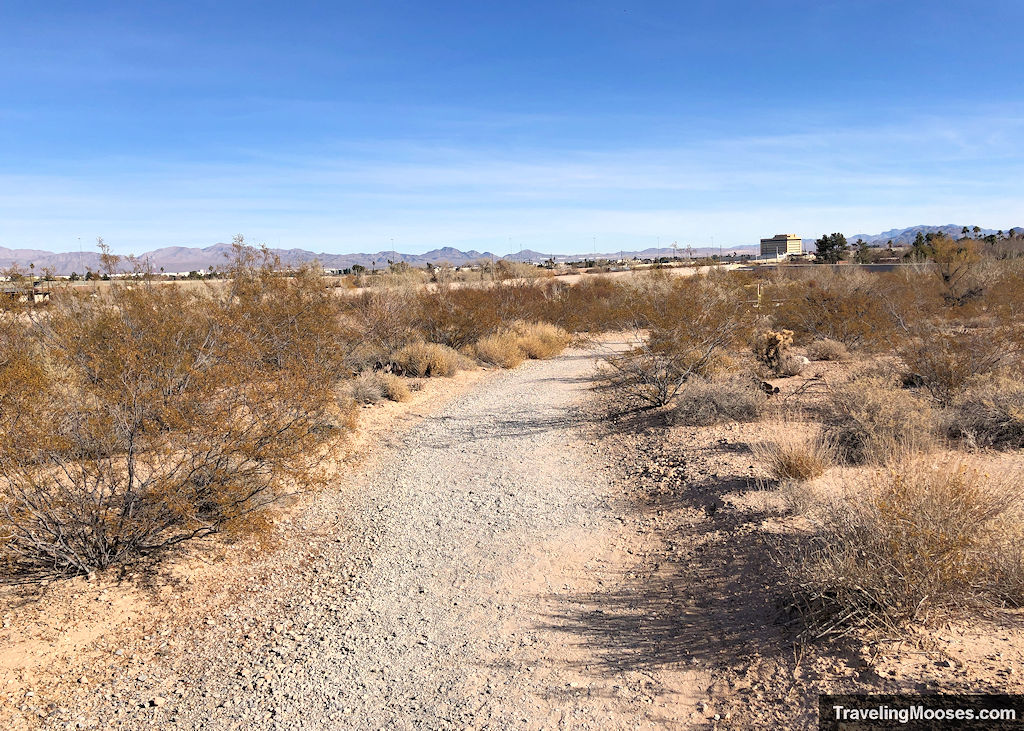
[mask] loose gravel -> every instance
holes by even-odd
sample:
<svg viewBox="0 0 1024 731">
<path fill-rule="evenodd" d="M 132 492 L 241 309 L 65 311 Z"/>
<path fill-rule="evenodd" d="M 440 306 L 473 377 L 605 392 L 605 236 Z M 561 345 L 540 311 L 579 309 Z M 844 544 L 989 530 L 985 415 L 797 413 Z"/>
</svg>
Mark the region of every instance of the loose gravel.
<svg viewBox="0 0 1024 731">
<path fill-rule="evenodd" d="M 336 494 L 320 497 L 290 520 L 291 544 L 277 551 L 278 571 L 255 575 L 237 602 L 200 628 L 202 640 L 180 642 L 188 651 L 152 674 L 144 689 L 120 695 L 97 714 L 99 726 L 141 727 L 153 724 L 200 729 L 265 727 L 299 729 L 632 727 L 639 724 L 638 704 L 651 702 L 642 677 L 606 671 L 562 624 L 560 610 L 576 591 L 591 590 L 607 572 L 622 523 L 616 519 L 609 473 L 582 432 L 596 355 L 576 349 L 550 361 L 531 361 L 515 370 L 489 376 L 394 439 Z"/>
</svg>

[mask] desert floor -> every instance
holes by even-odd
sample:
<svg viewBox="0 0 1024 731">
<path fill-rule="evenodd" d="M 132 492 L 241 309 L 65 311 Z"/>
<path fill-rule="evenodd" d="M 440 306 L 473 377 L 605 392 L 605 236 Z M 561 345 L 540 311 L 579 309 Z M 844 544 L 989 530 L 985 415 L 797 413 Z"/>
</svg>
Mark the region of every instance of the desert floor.
<svg viewBox="0 0 1024 731">
<path fill-rule="evenodd" d="M 780 582 L 769 556 L 772 547 L 800 533 L 778 493 L 764 487 L 748 445 L 771 434 L 771 423 L 694 428 L 665 425 L 662 413 L 614 413 L 609 395 L 596 388 L 595 365 L 609 342 L 507 371 L 475 371 L 426 382 L 412 402 L 365 408 L 359 432 L 329 489 L 291 500 L 262 539 L 204 541 L 153 567 L 137 567 L 124 574 L 1 588 L 0 723 L 4 728 L 545 728 L 814 727 L 818 691 L 959 690 L 1021 692 L 1022 632 L 1007 615 L 963 625 L 945 624 L 899 642 L 861 642 L 807 647 L 796 644 L 776 616 Z"/>
</svg>

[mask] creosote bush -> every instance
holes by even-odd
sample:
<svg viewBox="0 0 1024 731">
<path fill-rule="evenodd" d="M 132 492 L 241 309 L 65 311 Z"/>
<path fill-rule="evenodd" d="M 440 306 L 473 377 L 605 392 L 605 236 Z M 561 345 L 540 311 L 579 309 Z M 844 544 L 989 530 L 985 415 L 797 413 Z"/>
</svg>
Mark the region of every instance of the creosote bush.
<svg viewBox="0 0 1024 731">
<path fill-rule="evenodd" d="M 254 520 L 257 510 L 286 492 L 315 485 L 324 447 L 344 433 L 351 419 L 332 397 L 350 335 L 341 324 L 336 302 L 319 273 L 309 267 L 283 277 L 273 261 L 260 261 L 238 243 L 230 281 L 225 287 L 198 290 L 152 284 L 114 285 L 95 294 L 70 291 L 26 325 L 2 331 L 13 351 L 0 361 L 0 376 L 6 395 L 0 399 L 0 551 L 15 569 L 70 574 L 104 568 L 176 543 Z"/>
<path fill-rule="evenodd" d="M 958 461 L 935 463 L 920 458 L 892 463 L 862 481 L 848 484 L 844 496 L 834 500 L 819 500 L 811 516 L 817 528 L 810 545 L 780 554 L 782 565 L 793 581 L 793 606 L 810 638 L 840 637 L 858 629 L 894 632 L 911 622 L 985 603 L 1021 603 L 1021 496 L 1010 475 L 989 475 Z"/>
<path fill-rule="evenodd" d="M 770 313 L 777 330 L 791 330 L 798 342 L 808 342 L 817 339 L 837 340 L 850 348 L 876 349 L 892 343 L 897 337 L 896 323 L 890 308 L 886 306 L 885 280 L 857 271 L 842 274 L 815 270 L 813 274 L 800 279 L 784 280 L 768 286 L 768 296 L 778 304 Z"/>
<path fill-rule="evenodd" d="M 965 386 L 971 377 L 993 372 L 1016 353 L 1006 338 L 998 331 L 988 327 L 985 331 L 952 332 L 930 327 L 923 329 L 919 336 L 905 342 L 896 350 L 906 366 L 905 381 L 911 385 L 919 385 L 939 404 L 948 405 Z"/>
<path fill-rule="evenodd" d="M 832 420 L 826 429 L 826 436 L 835 444 L 837 452 L 844 461 L 854 464 L 885 463 L 895 454 L 928 450 L 933 446 L 936 427 L 935 415 L 927 403 L 910 392 L 897 388 L 879 376 L 862 375 L 831 391 L 830 400 Z"/>
<path fill-rule="evenodd" d="M 735 378 L 709 380 L 695 379 L 688 383 L 676 398 L 673 410 L 673 421 L 678 424 L 684 424 L 694 426 L 706 426 L 725 421 L 746 422 L 755 421 L 760 418 L 767 407 L 768 397 L 752 378 L 734 377 Z"/>
<path fill-rule="evenodd" d="M 458 352 L 451 348 L 442 344 L 426 342 L 417 342 L 404 346 L 391 355 L 391 362 L 407 375 L 423 377 L 452 377 L 461 369 L 462 359 Z"/>
<path fill-rule="evenodd" d="M 743 289 L 737 280 L 729 277 L 692 276 L 670 280 L 665 278 L 645 280 L 644 287 L 635 289 L 625 306 L 631 311 L 631 326 L 636 344 L 624 353 L 614 354 L 605 358 L 610 383 L 653 407 L 667 405 L 691 378 L 710 378 L 721 366 L 726 350 L 735 345 L 746 335 L 749 314 Z"/>
</svg>

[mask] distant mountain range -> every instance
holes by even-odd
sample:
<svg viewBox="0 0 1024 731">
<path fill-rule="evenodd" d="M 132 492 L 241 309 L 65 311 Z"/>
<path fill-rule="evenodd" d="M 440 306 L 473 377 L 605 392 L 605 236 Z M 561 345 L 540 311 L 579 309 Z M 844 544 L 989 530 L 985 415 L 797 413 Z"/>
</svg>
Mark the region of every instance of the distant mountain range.
<svg viewBox="0 0 1024 731">
<path fill-rule="evenodd" d="M 409 254 L 387 251 L 372 253 L 333 254 L 297 249 L 269 249 L 284 265 L 291 266 L 316 261 L 326 268 L 343 269 L 358 265 L 378 269 L 387 268 L 389 260 L 405 262 L 415 267 L 423 267 L 428 264 L 447 264 L 459 266 L 493 258 L 527 262 L 542 262 L 554 257 L 556 261 L 589 259 L 650 258 L 673 255 L 670 247 L 605 253 L 555 254 L 526 250 L 500 257 L 488 252 L 464 251 L 451 247 L 443 247 L 420 254 Z M 167 247 L 140 254 L 136 257 L 154 272 L 184 273 L 222 267 L 227 263 L 232 250 L 231 244 L 219 243 L 205 248 Z M 13 249 L 0 247 L 0 269 L 15 265 L 26 271 L 33 265 L 36 273 L 48 269 L 59 275 L 101 270 L 99 254 L 94 252 L 70 252 L 60 253 L 31 249 Z M 755 253 L 756 246 L 722 247 L 722 253 Z M 719 248 L 700 247 L 690 250 L 694 258 L 719 253 Z M 679 248 L 679 256 L 687 256 L 686 248 Z"/>
<path fill-rule="evenodd" d="M 420 254 L 407 254 L 390 252 L 338 254 L 318 253 L 302 249 L 270 249 L 284 265 L 292 266 L 317 260 L 325 268 L 345 269 L 357 264 L 370 268 L 386 268 L 389 260 L 402 261 L 416 267 L 444 263 L 459 266 L 493 258 L 530 262 L 542 262 L 552 258 L 559 262 L 587 259 L 649 259 L 673 255 L 673 249 L 667 247 L 597 253 L 556 253 L 527 250 L 500 257 L 488 252 L 464 251 L 451 247 L 443 247 Z M 137 258 L 155 272 L 182 273 L 221 267 L 226 264 L 232 249 L 230 244 L 218 243 L 204 248 L 186 247 L 167 247 L 140 254 Z M 0 247 L 0 267 L 5 268 L 15 265 L 27 271 L 32 264 L 37 273 L 49 268 L 56 274 L 83 273 L 100 270 L 99 254 L 92 252 L 67 252 L 61 253 L 32 249 L 12 249 Z M 911 244 L 917 233 L 941 232 L 954 237 L 960 236 L 963 226 L 950 224 L 942 226 L 924 225 L 886 231 L 879 234 L 857 234 L 846 237 L 850 244 L 861 238 L 869 244 L 884 245 L 891 239 L 894 245 Z M 706 257 L 714 254 L 757 255 L 758 245 L 741 245 L 726 247 L 694 247 L 688 252 L 684 246 L 677 250 L 679 256 Z M 803 239 L 804 251 L 814 251 L 814 239 Z M 992 229 L 981 229 L 982 235 L 997 233 Z"/>
<path fill-rule="evenodd" d="M 869 234 L 857 234 L 846 237 L 849 243 L 853 243 L 860 239 L 869 244 L 886 245 L 890 239 L 894 246 L 911 244 L 919 232 L 923 234 L 934 233 L 941 233 L 952 238 L 958 238 L 962 236 L 963 225 L 948 224 L 939 226 L 919 225 L 901 229 L 894 229 L 873 235 Z M 997 233 L 996 229 L 986 229 L 982 228 L 979 234 L 983 236 Z M 973 236 L 973 226 L 967 226 L 971 232 Z M 1016 228 L 1021 231 L 1021 226 Z M 1009 230 L 1005 228 L 1004 233 Z"/>
</svg>

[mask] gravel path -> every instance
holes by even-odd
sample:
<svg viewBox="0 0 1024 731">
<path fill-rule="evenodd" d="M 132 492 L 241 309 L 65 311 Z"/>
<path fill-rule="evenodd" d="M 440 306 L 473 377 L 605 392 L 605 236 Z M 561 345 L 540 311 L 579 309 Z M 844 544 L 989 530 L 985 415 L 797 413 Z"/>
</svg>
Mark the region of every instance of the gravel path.
<svg viewBox="0 0 1024 731">
<path fill-rule="evenodd" d="M 280 728 L 632 728 L 659 724 L 651 675 L 600 662 L 600 651 L 568 619 L 594 590 L 612 585 L 631 559 L 622 519 L 617 517 L 609 469 L 583 428 L 596 355 L 579 350 L 490 376 L 400 434 L 338 494 L 319 498 L 294 518 L 295 545 L 284 548 L 285 564 L 268 573 L 254 572 L 248 595 L 202 627 L 204 640 L 185 661 L 145 690 L 158 698 L 134 714 L 100 720 L 130 727 L 156 722 L 194 728 L 243 728 L 255 725 Z"/>
</svg>

